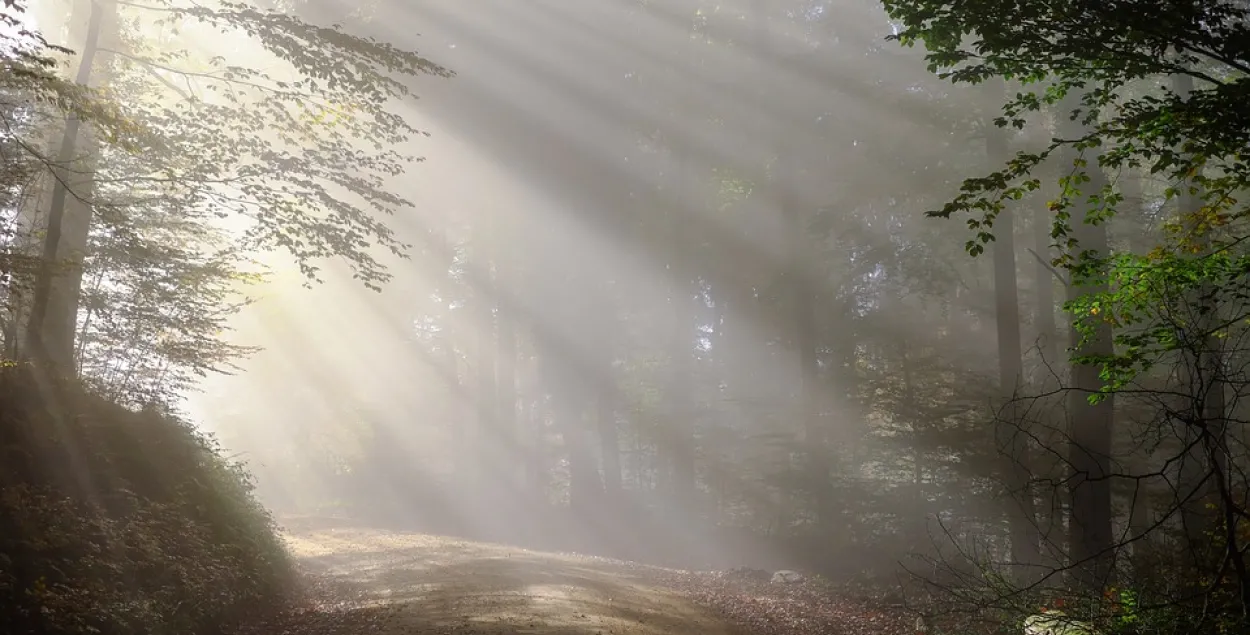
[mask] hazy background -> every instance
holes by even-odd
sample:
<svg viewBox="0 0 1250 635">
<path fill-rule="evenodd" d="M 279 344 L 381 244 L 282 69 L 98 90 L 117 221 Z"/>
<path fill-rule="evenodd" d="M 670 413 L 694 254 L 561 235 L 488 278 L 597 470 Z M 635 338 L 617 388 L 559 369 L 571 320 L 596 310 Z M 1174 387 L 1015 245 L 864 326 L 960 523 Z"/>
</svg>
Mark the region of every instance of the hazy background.
<svg viewBox="0 0 1250 635">
<path fill-rule="evenodd" d="M 965 223 L 923 217 L 956 194 L 962 179 L 986 173 L 1016 150 L 1036 150 L 1056 133 L 1050 116 L 1030 117 L 1019 131 L 993 127 L 1007 89 L 953 86 L 927 71 L 922 52 L 885 40 L 897 31 L 876 1 L 435 0 L 347 5 L 327 0 L 295 0 L 263 6 L 418 51 L 456 76 L 405 78 L 415 96 L 391 107 L 427 134 L 403 148 L 426 159 L 384 185 L 413 203 L 386 220 L 409 249 L 404 260 L 374 248 L 393 276 L 379 294 L 354 279 L 346 262 L 321 262 L 321 282 L 310 284 L 284 253 L 249 256 L 266 281 L 234 289 L 254 300 L 207 337 L 259 348 L 230 375 L 211 374 L 162 402 L 211 433 L 256 476 L 260 498 L 282 518 L 327 517 L 694 567 L 805 567 L 839 575 L 888 570 L 904 555 L 973 537 L 989 556 L 1005 554 L 1011 502 L 1001 485 L 1007 472 L 991 432 L 1004 391 L 1001 337 L 1020 350 L 1024 392 L 1051 395 L 1066 376 L 1060 335 L 1062 287 L 1053 268 L 1046 188 L 1017 203 L 1015 259 L 1002 267 L 997 298 L 991 258 L 968 258 Z M 203 25 L 172 31 L 135 6 L 118 4 L 113 47 L 187 51 L 185 65 L 221 56 L 283 79 L 293 69 L 243 36 L 223 36 Z M 1122 182 L 1130 206 L 1109 229 L 1114 247 L 1139 249 L 1164 212 L 1164 183 L 1137 175 Z M 131 345 L 127 363 L 82 364 L 84 378 L 130 405 L 153 405 L 139 371 L 147 359 Z M 1015 423 L 1039 423 L 1038 448 L 1061 447 L 1063 399 L 1031 400 Z M 50 0 L 31 9 L 41 28 L 69 43 L 82 35 L 84 13 Z M 209 79 L 154 69 L 153 108 L 202 91 Z M 1063 524 L 1057 485 L 1035 495 L 1037 524 Z M 1040 482 L 1062 467 L 1062 452 L 1046 451 L 1029 467 Z M 1117 527 L 1128 525 L 1134 490 L 1119 487 L 1114 498 Z M 104 325 L 80 318 L 82 349 L 90 353 Z M 214 223 L 228 237 L 244 231 L 230 216 Z M 281 139 L 280 125 L 260 133 L 261 145 Z"/>
<path fill-rule="evenodd" d="M 298 275 L 279 276 L 235 322 L 237 342 L 265 346 L 232 377 L 210 376 L 187 410 L 251 468 L 266 502 L 281 512 L 362 515 L 434 530 L 601 549 L 629 556 L 721 566 L 746 562 L 775 536 L 813 535 L 821 553 L 849 554 L 858 542 L 914 529 L 941 494 L 975 506 L 976 489 L 939 487 L 965 460 L 919 436 L 915 421 L 943 409 L 933 431 L 984 422 L 989 393 L 977 385 L 994 372 L 983 270 L 962 254 L 960 228 L 920 217 L 984 160 L 984 141 L 977 138 L 981 94 L 948 87 L 927 74 L 920 56 L 883 40 L 893 29 L 880 7 L 870 2 L 481 1 L 372 4 L 343 20 L 335 3 L 298 3 L 290 9 L 313 22 L 339 21 L 350 31 L 409 46 L 458 73 L 451 81 L 417 81 L 418 101 L 395 106 L 432 134 L 414 148 L 427 159 L 393 184 L 417 205 L 393 220 L 401 238 L 415 245 L 412 260 L 393 262 L 395 279 L 377 295 L 330 268 L 327 283 L 305 290 Z M 889 551 L 920 546 L 923 529 Z M 571 524 L 563 512 L 581 489 Z M 827 477 L 813 476 L 808 462 L 823 463 Z M 834 528 L 832 536 L 813 533 L 816 523 Z M 707 538 L 722 526 L 725 544 Z"/>
</svg>

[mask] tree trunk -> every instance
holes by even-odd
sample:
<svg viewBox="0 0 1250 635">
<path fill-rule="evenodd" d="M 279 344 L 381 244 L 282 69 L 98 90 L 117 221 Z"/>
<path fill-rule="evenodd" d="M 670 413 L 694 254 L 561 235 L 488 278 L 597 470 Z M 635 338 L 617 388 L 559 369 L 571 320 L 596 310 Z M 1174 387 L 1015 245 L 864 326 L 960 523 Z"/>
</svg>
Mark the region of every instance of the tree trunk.
<svg viewBox="0 0 1250 635">
<path fill-rule="evenodd" d="M 1027 585 L 1038 577 L 1040 561 L 1039 535 L 1034 503 L 1029 456 L 1029 438 L 1017 406 L 1017 399 L 1023 383 L 1022 351 L 1013 210 L 1004 208 L 994 222 L 993 256 L 1000 399 L 1001 405 L 995 426 L 998 449 L 1003 462 L 1003 473 L 1007 488 L 1007 503 L 1012 559 L 1017 582 Z M 987 116 L 985 123 L 987 157 L 996 169 L 1010 158 L 1005 132 Z M 996 99 L 1005 87 L 997 81 L 990 95 Z"/>
<path fill-rule="evenodd" d="M 1070 479 L 1069 556 L 1077 582 L 1091 591 L 1097 591 L 1108 582 L 1114 565 L 1110 474 L 1115 395 L 1108 395 L 1096 404 L 1089 404 L 1090 396 L 1098 393 L 1102 386 L 1099 364 L 1073 364 L 1071 390 L 1069 400 L 1070 420 L 1068 460 L 1071 472 Z M 1106 224 L 1085 222 L 1096 209 L 1086 200 L 1101 192 L 1108 182 L 1091 151 L 1080 154 L 1069 146 L 1066 153 L 1065 170 L 1079 159 L 1084 161 L 1084 167 L 1074 168 L 1084 172 L 1089 180 L 1080 186 L 1080 194 L 1073 197 L 1070 223 L 1072 236 L 1078 242 L 1071 255 L 1077 259 L 1082 252 L 1091 252 L 1096 258 L 1110 255 Z M 1098 320 L 1087 342 L 1081 342 L 1081 335 L 1073 328 L 1071 344 L 1076 356 L 1106 356 L 1113 353 L 1112 331 L 1109 322 Z M 1061 106 L 1060 120 L 1061 134 L 1068 139 L 1080 138 L 1087 130 L 1079 118 L 1072 121 L 1069 113 L 1082 108 L 1079 95 L 1070 95 Z M 1107 291 L 1105 278 L 1074 276 L 1067 290 L 1069 300 Z"/>
<path fill-rule="evenodd" d="M 1215 333 L 1221 320 L 1219 308 L 1212 299 L 1210 285 L 1203 284 L 1192 299 L 1189 312 L 1194 318 L 1192 332 L 1182 339 L 1183 367 L 1188 381 L 1184 387 L 1190 398 L 1189 412 L 1183 416 L 1184 442 L 1192 449 L 1181 458 L 1181 494 L 1188 497 L 1181 504 L 1181 513 L 1190 549 L 1198 553 L 1200 566 L 1210 573 L 1224 557 L 1242 559 L 1241 553 L 1204 553 L 1212 542 L 1210 535 L 1219 530 L 1224 509 L 1219 493 L 1229 485 L 1225 480 L 1227 473 L 1227 421 L 1226 378 L 1224 370 L 1224 343 Z M 1177 210 L 1183 226 L 1191 228 L 1192 246 L 1200 258 L 1209 256 L 1211 250 L 1205 235 L 1215 230 L 1201 228 L 1200 216 L 1203 204 L 1199 191 L 1191 191 L 1197 181 L 1192 178 L 1181 184 Z M 1187 75 L 1174 75 L 1174 91 L 1183 99 L 1193 91 L 1193 78 Z"/>
<path fill-rule="evenodd" d="M 1051 234 L 1053 217 L 1046 200 L 1034 207 L 1033 228 L 1035 315 L 1036 344 L 1039 360 L 1039 367 L 1035 384 L 1041 399 L 1040 429 L 1035 432 L 1043 448 L 1056 448 L 1066 434 L 1062 403 L 1057 399 L 1065 366 L 1059 348 L 1060 339 L 1055 310 L 1056 304 L 1055 284 L 1059 281 L 1059 272 L 1051 263 L 1055 257 Z M 1038 491 L 1041 507 L 1036 510 L 1042 549 L 1049 563 L 1055 565 L 1062 563 L 1067 550 L 1065 533 L 1063 526 L 1065 497 L 1057 485 L 1046 485 Z M 1051 187 L 1042 191 L 1053 194 L 1055 188 Z M 1050 170 L 1054 163 L 1048 165 L 1044 168 Z"/>
<path fill-rule="evenodd" d="M 517 410 L 517 362 L 518 354 L 515 306 L 508 291 L 504 291 L 497 302 L 496 367 L 496 428 L 501 440 L 502 466 L 501 471 L 508 483 L 514 478 L 523 477 L 524 454 Z M 507 256 L 502 256 L 497 271 L 498 286 L 507 289 L 516 288 L 508 283 L 511 274 Z"/>
<path fill-rule="evenodd" d="M 476 318 L 472 323 L 475 332 L 471 334 L 475 347 L 472 363 L 474 372 L 472 396 L 474 403 L 474 424 L 468 436 L 469 444 L 467 450 L 472 458 L 470 474 L 475 492 L 484 492 L 483 487 L 492 487 L 500 477 L 498 470 L 502 464 L 499 453 L 503 443 L 495 418 L 498 411 L 498 396 L 496 390 L 496 360 L 497 346 L 494 329 L 494 290 L 491 281 L 490 262 L 487 255 L 490 237 L 486 236 L 479 247 L 478 258 L 470 266 L 476 265 L 480 276 L 480 287 L 474 289 L 474 296 L 471 301 L 476 304 Z"/>
<path fill-rule="evenodd" d="M 569 506 L 574 512 L 582 514 L 592 513 L 595 508 L 595 503 L 603 491 L 588 437 L 588 431 L 584 417 L 584 411 L 577 393 L 567 388 L 552 390 L 553 409 L 559 425 L 567 455 L 570 476 L 569 487 Z"/>
<path fill-rule="evenodd" d="M 601 385 L 596 400 L 596 415 L 599 433 L 604 487 L 608 501 L 616 501 L 621 494 L 622 484 L 621 462 L 618 431 L 616 417 L 614 383 L 610 374 L 601 380 Z"/>
<path fill-rule="evenodd" d="M 928 498 L 924 483 L 925 465 L 925 455 L 922 434 L 926 423 L 920 415 L 919 406 L 914 398 L 914 381 L 907 338 L 901 338 L 899 344 L 900 369 L 903 381 L 903 405 L 909 413 L 909 422 L 912 432 L 912 481 L 913 491 L 912 502 L 914 506 L 910 516 L 913 521 L 910 525 L 914 533 L 911 543 L 921 550 L 930 537 L 927 524 Z"/>
<path fill-rule="evenodd" d="M 1140 581 L 1151 580 L 1157 573 L 1151 561 L 1150 547 L 1152 542 L 1151 530 L 1154 519 L 1149 504 L 1148 490 L 1144 481 L 1136 481 L 1131 485 L 1129 516 L 1129 539 L 1132 540 L 1130 557 L 1134 579 Z"/>
<path fill-rule="evenodd" d="M 526 446 L 526 483 L 528 492 L 536 500 L 543 500 L 546 495 L 545 491 L 547 480 L 546 454 L 547 450 L 546 439 L 547 423 L 549 419 L 550 407 L 548 400 L 538 392 L 538 396 L 529 400 L 528 414 L 527 421 L 530 438 Z"/>
<path fill-rule="evenodd" d="M 528 494 L 540 501 L 544 495 L 546 472 L 545 456 L 546 444 L 546 423 L 548 419 L 549 407 L 544 388 L 543 367 L 539 355 L 538 342 L 533 325 L 526 324 L 526 336 L 517 348 L 523 350 L 524 370 L 522 374 L 520 394 L 527 396 L 525 400 L 525 429 L 520 443 L 524 457 L 525 483 Z"/>
<path fill-rule="evenodd" d="M 94 171 L 98 153 L 91 131 L 72 113 L 66 117 L 65 128 L 53 173 L 54 179 L 45 232 L 42 261 L 36 275 L 31 310 L 27 325 L 28 355 L 61 375 L 74 375 L 74 355 L 83 261 L 87 246 L 93 212 L 91 202 L 94 195 Z M 115 25 L 116 3 L 84 0 L 75 5 L 75 16 L 88 11 L 87 25 L 75 82 L 82 86 L 89 86 L 105 23 Z"/>
<path fill-rule="evenodd" d="M 694 404 L 692 396 L 693 352 L 695 321 L 691 274 L 687 262 L 693 237 L 691 216 L 695 216 L 702 202 L 696 194 L 697 171 L 693 168 L 689 149 L 678 137 L 699 115 L 688 108 L 686 94 L 679 94 L 675 110 L 676 120 L 672 122 L 669 146 L 676 164 L 670 181 L 669 232 L 669 300 L 671 304 L 670 342 L 668 347 L 672 362 L 670 383 L 667 389 L 668 417 L 667 436 L 671 445 L 671 497 L 677 508 L 690 511 L 695 501 L 696 479 L 694 428 Z M 693 37 L 687 37 L 686 63 L 693 65 L 697 50 L 692 47 Z"/>
<path fill-rule="evenodd" d="M 798 366 L 798 404 L 802 426 L 805 449 L 805 480 L 811 492 L 817 525 L 825 530 L 831 525 L 833 514 L 831 498 L 830 469 L 826 435 L 817 383 L 819 367 L 817 356 L 818 339 L 814 312 L 815 286 L 806 268 L 815 260 L 811 257 L 804 215 L 798 203 L 792 178 L 796 166 L 790 165 L 789 153 L 784 147 L 779 154 L 778 169 L 781 180 L 779 189 L 781 213 L 786 224 L 788 249 L 791 256 L 784 273 L 788 280 L 787 286 L 790 314 L 789 324 L 792 329 L 792 347 L 796 354 Z"/>
<path fill-rule="evenodd" d="M 689 511 L 694 498 L 696 473 L 694 451 L 692 381 L 692 348 L 694 332 L 691 291 L 684 267 L 679 262 L 679 254 L 690 247 L 686 244 L 688 222 L 685 217 L 692 209 L 685 203 L 690 197 L 681 196 L 675 210 L 671 210 L 673 262 L 670 266 L 671 286 L 670 296 L 671 308 L 670 340 L 668 348 L 671 357 L 670 380 L 666 390 L 668 409 L 666 438 L 669 442 L 672 502 Z M 687 170 L 678 168 L 678 188 L 684 191 L 686 187 Z M 686 159 L 678 158 L 683 165 Z"/>
<path fill-rule="evenodd" d="M 455 453 L 453 470 L 458 479 L 464 479 L 468 473 L 470 457 L 468 452 L 470 444 L 469 425 L 475 415 L 472 406 L 470 389 L 466 386 L 467 382 L 462 376 L 460 353 L 458 346 L 458 333 L 450 329 L 442 336 L 442 365 L 445 370 L 444 374 L 449 392 L 456 397 L 452 423 L 451 442 Z"/>
<path fill-rule="evenodd" d="M 1131 253 L 1141 256 L 1147 255 L 1155 246 L 1151 239 L 1152 233 L 1148 231 L 1150 220 L 1145 202 L 1141 173 L 1137 170 L 1126 166 L 1121 168 L 1121 173 L 1117 180 L 1123 204 L 1127 209 L 1117 213 L 1117 217 L 1124 215 L 1124 211 L 1132 211 L 1127 215 L 1129 220 L 1138 224 L 1129 228 L 1128 248 Z"/>
</svg>

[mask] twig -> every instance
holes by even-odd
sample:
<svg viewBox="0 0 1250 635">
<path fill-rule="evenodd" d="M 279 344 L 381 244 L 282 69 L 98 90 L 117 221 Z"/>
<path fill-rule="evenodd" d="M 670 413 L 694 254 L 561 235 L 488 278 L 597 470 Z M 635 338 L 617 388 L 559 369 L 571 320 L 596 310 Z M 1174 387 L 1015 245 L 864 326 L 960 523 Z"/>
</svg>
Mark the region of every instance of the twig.
<svg viewBox="0 0 1250 635">
<path fill-rule="evenodd" d="M 1040 255 L 1030 248 L 1026 248 L 1029 253 L 1044 267 L 1048 269 L 1055 277 L 1058 281 L 1066 287 L 1070 286 L 1068 281 L 1063 276 L 1054 266 L 1044 260 Z"/>
</svg>

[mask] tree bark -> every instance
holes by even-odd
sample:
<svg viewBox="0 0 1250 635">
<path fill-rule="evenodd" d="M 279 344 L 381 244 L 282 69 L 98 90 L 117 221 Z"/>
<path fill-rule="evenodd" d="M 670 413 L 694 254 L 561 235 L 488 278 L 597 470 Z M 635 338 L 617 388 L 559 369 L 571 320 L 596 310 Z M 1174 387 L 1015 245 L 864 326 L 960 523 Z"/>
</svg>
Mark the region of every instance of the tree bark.
<svg viewBox="0 0 1250 635">
<path fill-rule="evenodd" d="M 609 501 L 619 500 L 622 488 L 622 479 L 620 449 L 615 407 L 615 392 L 610 376 L 602 381 L 596 401 L 597 410 L 596 414 L 599 432 L 602 462 L 603 480 L 606 495 Z"/>
<path fill-rule="evenodd" d="M 504 478 L 523 477 L 524 453 L 521 441 L 522 433 L 520 429 L 517 407 L 518 394 L 517 385 L 517 362 L 518 354 L 515 303 L 510 300 L 510 296 L 501 296 L 497 302 L 496 367 L 496 426 L 501 439 Z M 511 290 L 509 258 L 502 254 L 497 269 L 498 286 Z M 505 244 L 502 249 L 509 249 Z M 502 291 L 506 294 L 511 291 Z"/>
<path fill-rule="evenodd" d="M 825 529 L 831 524 L 833 516 L 830 481 L 830 464 L 827 446 L 827 437 L 818 389 L 818 340 L 814 312 L 815 286 L 806 268 L 814 261 L 809 248 L 810 238 L 806 235 L 805 219 L 795 195 L 792 175 L 797 166 L 790 165 L 787 152 L 783 147 L 778 162 L 780 176 L 781 212 L 787 227 L 790 259 L 784 274 L 788 279 L 788 299 L 792 332 L 792 345 L 798 365 L 798 402 L 805 448 L 805 480 L 811 489 L 817 525 Z"/>
<path fill-rule="evenodd" d="M 1114 419 L 1114 395 L 1108 395 L 1096 404 L 1089 404 L 1089 397 L 1098 393 L 1102 386 L 1099 364 L 1073 364 L 1069 402 L 1070 418 L 1068 460 L 1071 472 L 1069 482 L 1070 509 L 1069 524 L 1069 557 L 1076 581 L 1090 591 L 1097 591 L 1108 582 L 1114 564 L 1111 499 L 1111 449 Z M 1081 252 L 1089 252 L 1095 257 L 1109 256 L 1109 245 L 1106 223 L 1085 221 L 1098 209 L 1088 199 L 1101 193 L 1108 181 L 1090 150 L 1080 154 L 1069 146 L 1063 168 L 1085 173 L 1089 181 L 1080 185 L 1080 193 L 1073 196 L 1070 222 L 1072 235 L 1077 244 L 1070 255 L 1078 259 Z M 1080 333 L 1072 329 L 1071 344 L 1076 356 L 1106 356 L 1113 352 L 1112 329 L 1106 321 L 1098 319 L 1088 340 L 1082 343 Z M 1070 95 L 1061 105 L 1060 122 L 1061 134 L 1068 139 L 1079 138 L 1088 131 L 1080 119 L 1072 120 L 1069 113 L 1082 108 L 1079 95 Z M 1095 277 L 1074 276 L 1068 288 L 1068 300 L 1076 300 L 1087 295 L 1108 291 L 1107 283 Z M 1083 167 L 1075 165 L 1079 159 L 1085 162 Z"/>
<path fill-rule="evenodd" d="M 476 491 L 482 491 L 482 486 L 494 486 L 502 475 L 498 473 L 501 465 L 500 451 L 505 442 L 497 426 L 498 398 L 496 390 L 496 360 L 497 346 L 494 328 L 495 291 L 491 278 L 489 254 L 490 235 L 488 229 L 479 248 L 478 257 L 470 266 L 477 266 L 482 281 L 481 288 L 474 289 L 474 296 L 471 301 L 476 304 L 476 318 L 473 322 L 475 332 L 471 334 L 475 348 L 472 363 L 474 372 L 472 396 L 474 401 L 474 424 L 469 434 L 469 445 L 467 449 L 472 459 L 470 474 Z"/>
<path fill-rule="evenodd" d="M 596 502 L 603 490 L 598 469 L 595 463 L 588 437 L 588 432 L 584 418 L 584 411 L 576 392 L 566 389 L 552 391 L 553 409 L 559 425 L 567 455 L 570 475 L 569 488 L 569 507 L 576 513 L 586 514 L 594 512 Z"/>
<path fill-rule="evenodd" d="M 666 390 L 668 410 L 666 435 L 669 445 L 671 477 L 670 485 L 673 502 L 686 510 L 693 503 L 696 474 L 694 450 L 692 380 L 692 348 L 694 332 L 691 291 L 684 266 L 680 264 L 680 254 L 690 247 L 687 243 L 687 214 L 691 213 L 688 196 L 679 196 L 675 209 L 670 209 L 672 259 L 670 263 L 670 292 L 671 314 L 669 352 L 671 357 L 670 380 Z M 677 190 L 686 192 L 689 176 L 685 157 L 678 157 Z"/>
<path fill-rule="evenodd" d="M 699 115 L 688 108 L 688 95 L 677 94 L 678 103 L 674 107 L 675 119 L 671 125 L 669 146 L 676 165 L 670 180 L 669 231 L 669 297 L 671 312 L 669 352 L 671 357 L 670 382 L 666 392 L 668 397 L 667 436 L 670 446 L 671 491 L 672 501 L 681 509 L 690 510 L 695 501 L 696 481 L 692 368 L 695 321 L 691 275 L 687 262 L 693 237 L 691 216 L 695 215 L 701 202 L 695 194 L 697 176 L 688 148 L 678 137 Z M 688 36 L 686 44 L 687 60 L 691 65 L 697 52 L 691 44 L 694 40 Z"/>
<path fill-rule="evenodd" d="M 1000 400 L 1000 408 L 995 425 L 998 449 L 1003 463 L 1003 473 L 1007 488 L 1007 504 L 1012 558 L 1017 583 L 1030 584 L 1040 571 L 1040 541 L 1033 494 L 1028 432 L 1017 408 L 1020 388 L 1023 384 L 1022 345 L 1015 246 L 1014 211 L 1004 208 L 994 222 L 993 258 Z M 995 168 L 1007 162 L 1009 154 L 1005 132 L 988 117 L 984 121 L 988 159 Z M 990 93 L 994 105 L 1004 88 L 1002 82 L 995 82 Z"/>
<path fill-rule="evenodd" d="M 93 213 L 91 201 L 94 195 L 94 169 L 98 152 L 90 130 L 74 113 L 66 117 L 65 128 L 53 172 L 53 186 L 46 224 L 42 260 L 35 279 L 31 310 L 27 325 L 28 355 L 57 374 L 75 375 L 74 353 L 83 266 Z M 88 17 L 75 83 L 89 87 L 105 23 L 115 24 L 116 3 L 85 0 L 76 5 L 75 14 L 87 9 Z"/>
<path fill-rule="evenodd" d="M 1056 300 L 1055 287 L 1059 272 L 1051 263 L 1054 258 L 1053 239 L 1051 235 L 1053 218 L 1047 200 L 1034 207 L 1033 230 L 1035 313 L 1034 317 L 1039 364 L 1035 387 L 1042 396 L 1040 422 L 1036 435 L 1044 448 L 1056 447 L 1062 437 L 1066 435 L 1062 404 L 1058 397 L 1065 365 L 1061 359 L 1059 329 L 1056 317 Z M 1067 551 L 1067 539 L 1063 527 L 1066 497 L 1056 484 L 1039 488 L 1038 497 L 1042 506 L 1036 510 L 1043 552 L 1049 564 L 1056 565 L 1062 562 Z M 1051 161 L 1043 168 L 1049 170 L 1055 165 Z M 1048 187 L 1043 192 L 1054 193 L 1055 187 Z"/>
<path fill-rule="evenodd" d="M 1181 494 L 1187 497 L 1181 504 L 1181 514 L 1190 548 L 1199 556 L 1198 564 L 1209 571 L 1224 557 L 1242 559 L 1241 553 L 1203 553 L 1212 542 L 1210 535 L 1218 531 L 1222 518 L 1223 504 L 1219 493 L 1229 484 L 1220 482 L 1227 473 L 1227 419 L 1226 379 L 1224 369 L 1224 342 L 1214 333 L 1220 321 L 1219 309 L 1212 297 L 1210 285 L 1204 283 L 1194 295 L 1185 317 L 1192 326 L 1190 332 L 1182 335 L 1183 370 L 1190 402 L 1188 412 L 1182 415 L 1184 429 L 1183 440 L 1190 449 L 1181 459 Z M 1204 235 L 1214 230 L 1200 228 L 1203 202 L 1198 192 L 1189 189 L 1197 186 L 1195 178 L 1181 182 L 1178 204 L 1179 221 L 1191 230 L 1198 259 L 1210 255 L 1210 247 Z M 1173 79 L 1174 90 L 1180 98 L 1186 98 L 1193 91 L 1193 78 L 1187 75 L 1176 75 Z"/>
</svg>

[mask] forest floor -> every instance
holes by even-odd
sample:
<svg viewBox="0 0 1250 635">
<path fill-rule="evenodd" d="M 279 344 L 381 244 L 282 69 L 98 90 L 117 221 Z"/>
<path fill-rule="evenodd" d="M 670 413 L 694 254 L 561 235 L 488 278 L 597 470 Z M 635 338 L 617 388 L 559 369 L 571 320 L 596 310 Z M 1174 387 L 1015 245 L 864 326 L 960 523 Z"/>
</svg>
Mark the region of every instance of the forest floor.
<svg viewBox="0 0 1250 635">
<path fill-rule="evenodd" d="M 255 626 L 248 631 L 293 635 L 508 634 L 559 635 L 789 635 L 794 634 L 905 635 L 911 622 L 899 613 L 874 609 L 869 601 L 835 597 L 825 589 L 802 584 L 784 585 L 738 581 L 714 572 L 686 572 L 585 555 L 539 552 L 519 548 L 434 536 L 344 526 L 295 529 L 286 536 L 310 583 L 309 601 L 273 622 Z"/>
</svg>

